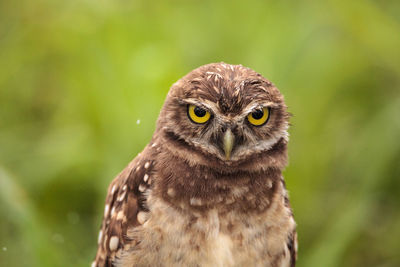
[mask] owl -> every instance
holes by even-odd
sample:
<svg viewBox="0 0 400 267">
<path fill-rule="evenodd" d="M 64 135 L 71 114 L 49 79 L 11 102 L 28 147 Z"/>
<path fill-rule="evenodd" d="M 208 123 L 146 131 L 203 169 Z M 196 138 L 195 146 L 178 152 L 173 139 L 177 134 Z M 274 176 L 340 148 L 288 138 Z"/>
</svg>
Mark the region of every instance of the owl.
<svg viewBox="0 0 400 267">
<path fill-rule="evenodd" d="M 151 142 L 143 150 L 110 184 L 104 210 L 104 217 L 98 237 L 98 251 L 92 266 L 194 266 L 295 266 L 297 247 L 296 225 L 289 202 L 282 171 L 287 164 L 287 154 L 289 115 L 282 94 L 270 81 L 251 69 L 242 66 L 223 63 L 213 63 L 195 69 L 172 85 L 161 110 Z"/>
</svg>

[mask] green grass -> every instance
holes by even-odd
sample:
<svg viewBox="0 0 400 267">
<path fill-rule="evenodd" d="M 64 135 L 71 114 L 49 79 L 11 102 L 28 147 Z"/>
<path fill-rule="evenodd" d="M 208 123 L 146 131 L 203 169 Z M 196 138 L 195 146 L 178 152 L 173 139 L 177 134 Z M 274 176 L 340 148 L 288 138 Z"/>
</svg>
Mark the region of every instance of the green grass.
<svg viewBox="0 0 400 267">
<path fill-rule="evenodd" d="M 0 215 L 0 266 L 88 266 L 94 256 L 107 185 L 111 180 L 150 140 L 160 108 L 171 84 L 192 69 L 206 63 L 223 61 L 251 67 L 273 81 L 285 96 L 290 112 L 294 114 L 291 121 L 290 164 L 285 173 L 299 232 L 299 266 L 400 266 L 400 178 L 400 5 L 398 1 L 235 1 L 121 1 L 0 0 Z"/>
</svg>

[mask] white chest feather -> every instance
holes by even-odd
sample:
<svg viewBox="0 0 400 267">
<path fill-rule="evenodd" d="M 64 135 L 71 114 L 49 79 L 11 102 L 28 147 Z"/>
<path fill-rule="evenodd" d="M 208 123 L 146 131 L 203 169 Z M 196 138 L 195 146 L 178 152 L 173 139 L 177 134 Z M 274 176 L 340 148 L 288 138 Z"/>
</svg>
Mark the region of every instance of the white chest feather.
<svg viewBox="0 0 400 267">
<path fill-rule="evenodd" d="M 135 249 L 123 254 L 117 266 L 132 266 L 132 262 L 136 266 L 214 266 L 228 267 L 239 266 L 283 266 L 281 260 L 277 263 L 275 259 L 283 253 L 287 253 L 286 242 L 287 234 L 294 226 L 294 222 L 289 221 L 289 217 L 271 223 L 268 216 L 241 216 L 233 213 L 220 216 L 216 210 L 211 210 L 198 216 L 183 214 L 165 203 L 157 202 L 151 208 L 151 214 L 149 220 L 143 225 L 132 230 L 129 234 L 132 239 L 141 241 Z"/>
<path fill-rule="evenodd" d="M 219 233 L 215 239 L 209 241 L 209 243 L 210 249 L 212 254 L 210 254 L 210 266 L 233 266 L 234 264 L 232 252 L 233 247 L 233 243 L 231 238 L 227 235 L 222 233 Z"/>
</svg>

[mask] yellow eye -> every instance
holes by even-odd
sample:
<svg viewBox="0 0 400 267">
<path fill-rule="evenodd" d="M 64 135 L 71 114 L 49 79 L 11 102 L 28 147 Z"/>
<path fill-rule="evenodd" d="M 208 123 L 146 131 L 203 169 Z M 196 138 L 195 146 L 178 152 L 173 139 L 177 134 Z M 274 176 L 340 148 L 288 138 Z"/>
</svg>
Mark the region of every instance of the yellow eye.
<svg viewBox="0 0 400 267">
<path fill-rule="evenodd" d="M 189 105 L 188 108 L 188 115 L 191 120 L 195 123 L 201 124 L 205 123 L 209 120 L 211 115 L 210 114 L 208 111 L 200 107 L 193 105 Z"/>
<path fill-rule="evenodd" d="M 255 110 L 247 116 L 248 120 L 252 125 L 256 126 L 260 126 L 264 124 L 268 121 L 269 115 L 269 108 L 264 107 L 264 108 Z"/>
</svg>

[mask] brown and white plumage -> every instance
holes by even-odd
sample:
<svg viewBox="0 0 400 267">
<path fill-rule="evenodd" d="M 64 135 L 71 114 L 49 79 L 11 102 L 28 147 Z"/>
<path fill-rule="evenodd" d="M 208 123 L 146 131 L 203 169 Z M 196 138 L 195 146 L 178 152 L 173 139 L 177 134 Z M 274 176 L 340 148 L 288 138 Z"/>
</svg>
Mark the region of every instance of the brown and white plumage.
<svg viewBox="0 0 400 267">
<path fill-rule="evenodd" d="M 152 141 L 113 181 L 109 187 L 101 230 L 99 236 L 98 251 L 93 266 L 295 266 L 297 246 L 295 225 L 281 170 L 287 165 L 288 115 L 283 97 L 273 84 L 254 71 L 239 65 L 217 63 L 203 66 L 191 72 L 172 86 L 160 114 Z M 206 122 L 198 123 L 190 119 L 189 106 L 199 107 L 202 112 L 208 111 L 209 118 Z M 251 125 L 249 114 L 261 117 L 260 109 L 270 115 L 262 125 Z"/>
</svg>

